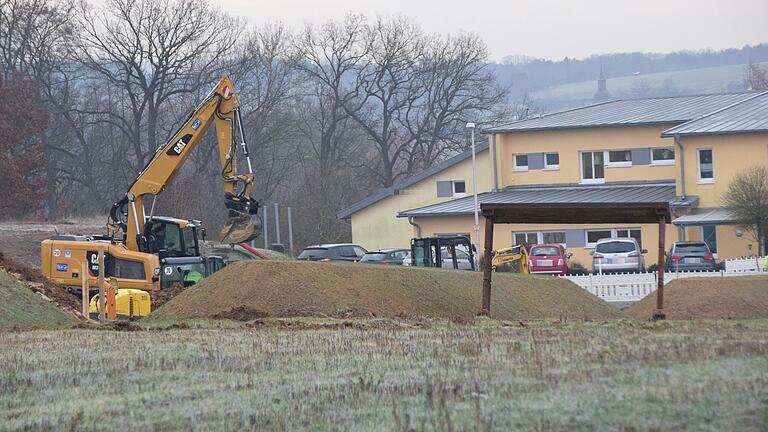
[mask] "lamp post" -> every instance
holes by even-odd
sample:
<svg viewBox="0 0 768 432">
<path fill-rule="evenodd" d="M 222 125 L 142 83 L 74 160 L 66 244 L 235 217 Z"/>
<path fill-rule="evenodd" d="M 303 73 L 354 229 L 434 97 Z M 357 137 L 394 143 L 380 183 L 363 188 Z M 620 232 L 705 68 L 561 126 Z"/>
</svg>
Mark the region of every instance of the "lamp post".
<svg viewBox="0 0 768 432">
<path fill-rule="evenodd" d="M 479 208 L 477 190 L 477 178 L 476 163 L 475 140 L 474 131 L 475 133 L 475 124 L 472 122 L 468 122 L 465 127 L 470 130 L 472 155 L 472 181 L 474 205 L 473 207 L 474 213 L 474 222 L 475 246 L 475 251 L 480 251 L 479 244 Z M 476 265 L 476 269 L 478 269 Z"/>
</svg>

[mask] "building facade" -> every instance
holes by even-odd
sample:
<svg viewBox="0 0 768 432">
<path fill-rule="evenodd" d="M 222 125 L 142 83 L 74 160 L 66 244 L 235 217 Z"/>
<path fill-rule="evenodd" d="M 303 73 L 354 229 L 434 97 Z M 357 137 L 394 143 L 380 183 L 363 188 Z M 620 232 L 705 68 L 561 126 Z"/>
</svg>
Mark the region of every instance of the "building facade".
<svg viewBox="0 0 768 432">
<path fill-rule="evenodd" d="M 478 183 L 481 202 L 544 203 L 617 203 L 651 199 L 669 202 L 673 212 L 673 223 L 666 228 L 667 245 L 678 240 L 705 240 L 721 259 L 750 255 L 750 239 L 738 235 L 741 231 L 722 207 L 722 198 L 734 176 L 748 165 L 768 165 L 768 93 L 740 93 L 613 101 L 516 122 L 488 130 L 489 142 L 478 162 Z M 359 203 L 339 215 L 351 219 L 354 241 L 368 247 L 406 246 L 409 237 L 449 234 L 468 234 L 475 244 L 472 197 L 440 196 L 440 183 L 455 178 L 471 179 L 471 158 L 461 155 L 464 159 L 447 167 L 427 172 L 416 178 L 414 193 L 393 193 L 381 199 Z M 592 248 L 597 239 L 608 237 L 635 237 L 646 250 L 646 265 L 657 262 L 657 225 L 590 224 L 544 225 L 532 220 L 526 224 L 498 225 L 494 228 L 494 249 L 521 243 L 562 243 L 573 255 L 572 260 L 589 268 Z M 378 231 L 393 220 L 399 220 L 397 235 L 383 235 Z"/>
</svg>

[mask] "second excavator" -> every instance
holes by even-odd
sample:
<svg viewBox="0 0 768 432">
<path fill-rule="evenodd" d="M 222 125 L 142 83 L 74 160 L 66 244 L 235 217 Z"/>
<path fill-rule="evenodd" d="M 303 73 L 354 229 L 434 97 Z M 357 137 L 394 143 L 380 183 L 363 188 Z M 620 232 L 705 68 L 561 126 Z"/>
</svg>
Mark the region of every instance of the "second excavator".
<svg viewBox="0 0 768 432">
<path fill-rule="evenodd" d="M 98 273 L 97 253 L 100 248 L 105 251 L 105 275 L 117 277 L 120 287 L 153 290 L 160 288 L 161 262 L 173 262 L 188 256 L 200 261 L 200 237 L 205 237 L 199 221 L 158 216 L 154 214 L 155 201 L 174 178 L 210 126 L 214 125 L 224 188 L 223 201 L 228 212 L 228 220 L 220 234 L 220 242 L 231 244 L 247 242 L 260 235 L 261 222 L 258 216 L 259 203 L 251 195 L 254 183 L 254 174 L 244 133 L 239 101 L 230 78 L 225 74 L 167 142 L 159 147 L 131 185 L 123 198 L 111 207 L 107 227 L 108 235 L 60 235 L 44 241 L 41 246 L 41 270 L 46 277 L 64 286 L 79 286 L 81 263 L 87 262 L 89 277 L 96 277 Z M 238 174 L 238 152 L 245 158 L 247 173 Z M 152 201 L 147 214 L 145 198 L 152 196 Z M 173 268 L 163 268 L 168 277 L 173 273 Z"/>
</svg>

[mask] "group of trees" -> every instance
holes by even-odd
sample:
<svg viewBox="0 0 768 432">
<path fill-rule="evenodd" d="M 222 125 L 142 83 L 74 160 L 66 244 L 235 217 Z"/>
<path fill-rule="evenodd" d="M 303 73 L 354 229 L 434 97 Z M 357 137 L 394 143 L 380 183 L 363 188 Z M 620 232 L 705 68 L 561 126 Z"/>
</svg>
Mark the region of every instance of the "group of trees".
<svg viewBox="0 0 768 432">
<path fill-rule="evenodd" d="M 0 91 L 5 103 L 0 114 L 0 188 L 0 217 L 33 217 L 53 219 L 80 214 L 104 214 L 112 202 L 119 199 L 158 146 L 165 142 L 224 72 L 233 78 L 243 106 L 245 132 L 254 158 L 257 199 L 294 206 L 296 242 L 332 241 L 345 237 L 349 228 L 335 219 L 336 211 L 377 188 L 390 185 L 466 147 L 465 123 L 470 120 L 482 124 L 503 118 L 511 112 L 506 92 L 489 72 L 485 44 L 475 34 L 428 35 L 412 20 L 399 16 L 370 20 L 358 15 L 294 31 L 276 24 L 257 28 L 200 0 L 106 0 L 100 7 L 72 0 L 0 0 Z M 195 151 L 181 174 L 158 200 L 159 210 L 182 217 L 200 218 L 213 228 L 223 220 L 223 206 L 210 205 L 223 197 L 214 142 L 209 136 Z"/>
</svg>

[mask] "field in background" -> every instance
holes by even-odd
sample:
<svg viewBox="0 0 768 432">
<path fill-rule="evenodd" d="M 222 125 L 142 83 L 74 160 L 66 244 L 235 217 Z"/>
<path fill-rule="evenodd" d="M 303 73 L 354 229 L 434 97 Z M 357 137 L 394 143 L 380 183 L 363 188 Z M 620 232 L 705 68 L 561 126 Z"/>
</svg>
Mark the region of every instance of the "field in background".
<svg viewBox="0 0 768 432">
<path fill-rule="evenodd" d="M 633 87 L 645 79 L 653 92 L 663 89 L 666 81 L 674 82 L 675 89 L 683 94 L 717 93 L 730 91 L 728 85 L 739 85 L 743 83 L 746 65 L 729 65 L 723 66 L 657 73 L 634 75 L 611 78 L 607 80 L 608 89 L 612 94 L 613 98 L 631 98 L 633 93 Z M 596 80 L 585 81 L 565 84 L 556 86 L 533 93 L 534 100 L 546 107 L 558 109 L 564 105 L 573 106 L 594 103 L 594 95 L 596 91 Z M 765 67 L 768 63 L 759 63 Z"/>
<path fill-rule="evenodd" d="M 266 321 L 226 328 L 173 329 L 129 332 L 81 330 L 0 333 L 0 424 L 6 429 L 87 429 L 184 430 L 333 430 L 353 427 L 360 430 L 766 430 L 768 416 L 768 321 L 671 322 L 533 323 L 524 325 L 482 320 L 471 325 L 431 324 L 426 328 L 414 328 L 414 323 L 391 321 L 363 331 L 354 328 L 367 322 L 335 321 L 343 330 L 277 331 Z"/>
</svg>

